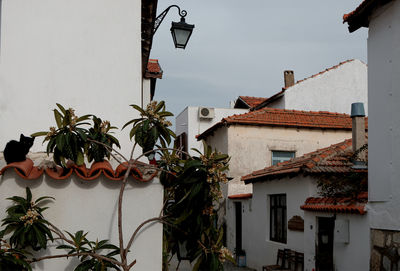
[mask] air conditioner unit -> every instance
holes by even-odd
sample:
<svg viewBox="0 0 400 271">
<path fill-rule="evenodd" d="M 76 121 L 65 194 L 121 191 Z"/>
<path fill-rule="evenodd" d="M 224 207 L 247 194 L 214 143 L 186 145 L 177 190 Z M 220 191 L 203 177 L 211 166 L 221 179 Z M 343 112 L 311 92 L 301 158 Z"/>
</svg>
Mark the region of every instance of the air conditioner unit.
<svg viewBox="0 0 400 271">
<path fill-rule="evenodd" d="M 204 107 L 199 107 L 199 118 L 204 119 L 210 119 L 214 118 L 215 115 L 214 108 Z"/>
</svg>

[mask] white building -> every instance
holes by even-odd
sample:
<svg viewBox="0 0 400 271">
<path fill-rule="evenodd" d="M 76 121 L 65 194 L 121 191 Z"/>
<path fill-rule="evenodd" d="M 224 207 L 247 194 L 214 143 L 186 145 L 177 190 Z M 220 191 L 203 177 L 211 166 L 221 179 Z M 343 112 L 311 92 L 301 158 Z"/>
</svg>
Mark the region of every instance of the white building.
<svg viewBox="0 0 400 271">
<path fill-rule="evenodd" d="M 398 252 L 388 255 L 389 251 L 395 251 L 394 248 L 399 246 L 400 236 L 400 181 L 400 93 L 399 89 L 400 83 L 400 56 L 399 52 L 400 44 L 400 1 L 387 1 L 365 0 L 352 12 L 344 16 L 344 21 L 348 23 L 350 33 L 362 27 L 369 27 L 368 42 L 368 60 L 369 68 L 368 73 L 369 117 L 370 121 L 369 132 L 369 211 L 371 234 L 371 262 L 370 270 L 394 270 L 399 267 Z"/>
<path fill-rule="evenodd" d="M 94 114 L 121 128 L 125 122 L 139 116 L 128 104 L 146 105 L 154 94 L 156 79 L 161 77 L 162 71 L 156 60 L 149 60 L 154 22 L 156 16 L 157 0 L 143 1 L 138 0 L 128 1 L 87 0 L 17 1 L 1 1 L 0 62 L 0 125 L 5 128 L 0 129 L 0 147 L 2 151 L 7 142 L 13 139 L 18 140 L 20 133 L 27 135 L 55 126 L 52 110 L 57 103 L 76 109 L 77 115 Z M 35 197 L 44 196 L 54 196 L 56 200 L 45 213 L 47 219 L 63 230 L 74 232 L 80 229 L 89 232 L 89 239 L 108 239 L 118 246 L 117 211 L 117 201 L 120 184 L 114 180 L 121 179 L 120 171 L 109 167 L 88 171 L 72 170 L 64 177 L 49 168 L 45 173 L 38 166 L 37 153 L 46 149 L 38 138 L 29 155 L 35 163 L 30 160 L 18 163 L 0 174 L 1 199 L 0 209 L 3 219 L 5 208 L 11 203 L 4 199 L 14 195 L 25 196 L 25 186 L 30 186 Z M 124 204 L 124 233 L 126 240 L 141 222 L 159 214 L 163 204 L 163 189 L 157 178 L 152 176 L 147 184 L 142 181 L 129 181 Z M 129 260 L 137 259 L 135 270 L 159 271 L 162 267 L 162 225 L 155 223 L 142 231 L 132 247 Z M 34 270 L 71 270 L 77 261 L 70 260 L 51 260 L 34 264 Z M 129 139 L 129 129 L 115 132 L 124 154 L 129 154 L 132 144 Z M 0 169 L 6 164 L 0 154 Z M 12 169 L 21 166 L 23 170 L 19 171 Z M 51 249 L 50 254 L 58 253 Z"/>
<path fill-rule="evenodd" d="M 244 201 L 243 215 L 243 247 L 246 252 L 248 266 L 260 270 L 262 266 L 275 264 L 278 249 L 289 249 L 304 254 L 304 261 L 303 266 L 305 271 L 320 270 L 336 270 L 340 271 L 363 270 L 368 270 L 369 247 L 369 229 L 365 206 L 367 199 L 367 192 L 362 192 L 356 204 L 354 199 L 347 198 L 320 198 L 318 194 L 317 183 L 326 180 L 331 177 L 344 176 L 358 172 L 363 175 L 367 175 L 367 170 L 354 170 L 348 160 L 352 152 L 352 140 L 346 140 L 280 164 L 262 169 L 242 177 L 243 181 L 248 184 L 253 183 L 253 195 L 250 200 Z"/>
<path fill-rule="evenodd" d="M 243 207 L 235 202 L 244 198 L 248 199 L 252 192 L 257 193 L 252 187 L 241 182 L 241 177 L 254 171 L 289 159 L 293 157 L 298 157 L 317 149 L 323 148 L 351 137 L 351 120 L 350 115 L 325 112 L 312 112 L 269 108 L 265 108 L 240 115 L 236 115 L 225 118 L 201 134 L 197 139 L 203 139 L 210 145 L 218 150 L 231 156 L 230 165 L 228 176 L 234 178 L 229 182 L 226 196 L 228 197 L 226 205 L 227 243 L 229 249 L 239 251 L 241 247 L 241 238 L 236 238 L 237 233 L 247 234 L 248 230 L 241 230 L 237 228 L 239 217 L 239 210 Z"/>
<path fill-rule="evenodd" d="M 45 130 L 54 125 L 52 110 L 56 103 L 75 108 L 78 115 L 94 114 L 111 122 L 114 126 L 122 127 L 125 122 L 137 116 L 129 104 L 146 105 L 150 100 L 151 80 L 144 79 L 151 46 L 151 37 L 144 34 L 152 30 L 148 23 L 142 25 L 142 12 L 144 22 L 155 16 L 157 1 L 124 0 L 110 1 L 105 0 L 37 1 L 23 0 L 19 1 L 2 1 L 1 13 L 0 94 L 0 124 L 8 129 L 0 130 L 0 145 L 1 151 L 10 139 L 18 140 L 20 133 L 27 135 Z M 130 144 L 128 129 L 116 132 L 124 152 Z M 43 151 L 42 143 L 38 139 L 31 151 Z"/>
<path fill-rule="evenodd" d="M 312 111 L 326 111 L 350 114 L 350 109 L 349 104 L 356 102 L 360 102 L 364 103 L 366 112 L 368 111 L 367 82 L 367 65 L 358 59 L 353 59 L 342 62 L 319 73 L 298 81 L 295 84 L 294 71 L 285 71 L 284 74 L 285 87 L 279 92 L 270 97 L 252 109 L 258 109 L 266 107 Z"/>
<path fill-rule="evenodd" d="M 178 146 L 182 146 L 182 150 L 187 151 L 192 155 L 196 155 L 197 153 L 191 149 L 194 148 L 203 151 L 203 147 L 202 142 L 197 140 L 196 136 L 203 133 L 206 130 L 217 123 L 223 118 L 230 116 L 234 114 L 241 114 L 250 111 L 247 109 L 224 108 L 200 107 L 196 106 L 187 106 L 176 118 L 176 127 L 175 132 L 178 137 Z"/>
</svg>

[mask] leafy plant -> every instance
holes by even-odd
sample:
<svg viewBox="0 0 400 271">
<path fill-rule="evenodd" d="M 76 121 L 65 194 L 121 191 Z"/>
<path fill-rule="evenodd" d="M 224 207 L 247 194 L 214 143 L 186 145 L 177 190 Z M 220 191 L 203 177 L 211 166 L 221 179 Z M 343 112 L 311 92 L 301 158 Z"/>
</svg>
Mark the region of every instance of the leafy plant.
<svg viewBox="0 0 400 271">
<path fill-rule="evenodd" d="M 171 122 L 167 121 L 166 117 L 174 115 L 172 113 L 165 110 L 165 105 L 164 101 L 158 102 L 154 101 L 149 104 L 145 110 L 140 107 L 136 105 L 130 105 L 140 113 L 141 117 L 139 118 L 128 121 L 123 127 L 122 129 L 132 124 L 133 125 L 130 131 L 130 140 L 134 137 L 135 141 L 139 146 L 143 148 L 143 153 L 148 153 L 146 156 L 150 155 L 149 151 L 153 150 L 158 140 L 160 140 L 163 145 L 169 145 L 171 141 L 171 137 L 175 137 L 174 133 L 171 129 L 167 128 L 172 125 Z"/>
<path fill-rule="evenodd" d="M 2 220 L 3 222 L 2 226 L 7 226 L 4 230 L 0 232 L 0 236 L 3 236 L 8 233 L 12 233 L 10 239 L 10 243 L 13 247 L 18 249 L 30 247 L 34 250 L 46 249 L 47 245 L 47 238 L 53 240 L 52 234 L 48 227 L 48 221 L 44 219 L 42 213 L 48 207 L 39 207 L 39 205 L 43 200 L 54 199 L 51 197 L 42 197 L 32 202 L 32 195 L 30 190 L 27 186 L 26 191 L 26 198 L 14 196 L 8 199 L 14 202 L 13 206 L 6 209 L 7 217 Z"/>
<path fill-rule="evenodd" d="M 84 156 L 85 144 L 87 139 L 88 129 L 77 127 L 89 123 L 83 122 L 89 119 L 91 115 L 85 115 L 80 117 L 76 117 L 74 109 L 70 108 L 67 110 L 61 105 L 57 103 L 58 109 L 53 110 L 57 128 L 51 126 L 49 131 L 38 132 L 30 135 L 34 137 L 41 136 L 45 136 L 44 142 L 49 141 L 47 145 L 47 154 L 53 151 L 53 158 L 55 163 L 66 168 L 68 159 L 72 161 L 77 165 L 82 165 L 84 161 Z"/>
<path fill-rule="evenodd" d="M 107 259 L 117 260 L 112 257 L 120 253 L 120 248 L 107 242 L 109 240 L 93 241 L 89 241 L 86 237 L 88 233 L 84 233 L 83 231 L 78 231 L 74 234 L 67 232 L 67 233 L 71 238 L 73 245 L 61 245 L 56 248 L 59 249 L 69 249 L 68 255 L 76 254 L 82 254 L 80 257 L 81 263 L 73 271 L 89 271 L 91 270 L 96 271 L 100 271 L 107 270 L 107 268 L 111 268 L 116 270 L 120 270 L 116 265 L 106 260 L 97 258 L 90 255 L 91 254 L 95 254 L 103 257 Z M 104 255 L 100 253 L 105 250 L 111 251 Z"/>
<path fill-rule="evenodd" d="M 166 204 L 164 211 L 168 221 L 172 226 L 166 226 L 164 232 L 168 245 L 166 248 L 168 252 L 173 254 L 178 253 L 183 246 L 186 248 L 187 256 L 191 261 L 197 260 L 193 270 L 223 270 L 222 262 L 226 259 L 233 261 L 232 255 L 223 245 L 223 227 L 217 223 L 218 217 L 218 206 L 222 198 L 221 185 L 229 180 L 224 172 L 228 169 L 229 156 L 212 150 L 211 147 L 204 143 L 204 154 L 200 153 L 200 157 L 192 157 L 186 160 L 179 159 L 178 155 L 171 155 L 166 153 L 159 165 L 166 170 L 161 173 L 160 179 L 164 186 L 166 193 L 166 197 L 170 204 Z"/>
<path fill-rule="evenodd" d="M 95 141 L 87 141 L 86 152 L 89 163 L 90 161 L 100 162 L 104 161 L 105 157 L 109 159 L 111 154 L 110 149 L 115 145 L 120 148 L 119 141 L 115 137 L 110 134 L 110 130 L 117 129 L 117 127 L 111 126 L 109 121 L 103 121 L 99 118 L 95 116 L 92 116 L 93 123 L 93 127 L 89 128 L 88 138 Z M 102 145 L 96 142 L 104 144 Z M 109 148 L 105 147 L 108 146 Z"/>
<path fill-rule="evenodd" d="M 9 244 L 5 241 L 1 239 L 0 242 L 0 270 L 4 271 L 27 270 L 31 271 L 32 270 L 29 264 L 26 260 L 28 258 L 24 255 L 29 254 L 29 253 L 23 250 L 15 249 L 11 248 L 10 244 Z"/>
</svg>

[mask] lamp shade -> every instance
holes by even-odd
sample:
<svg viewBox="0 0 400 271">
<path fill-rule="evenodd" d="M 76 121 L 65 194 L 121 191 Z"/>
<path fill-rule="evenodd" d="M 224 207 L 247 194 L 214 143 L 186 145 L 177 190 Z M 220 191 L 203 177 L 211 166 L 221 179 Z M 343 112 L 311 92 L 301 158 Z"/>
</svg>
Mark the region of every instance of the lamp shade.
<svg viewBox="0 0 400 271">
<path fill-rule="evenodd" d="M 179 22 L 172 22 L 171 29 L 170 28 L 172 36 L 175 47 L 176 48 L 180 48 L 185 49 L 185 48 L 192 33 L 194 26 L 186 23 L 184 17 L 181 17 L 181 21 Z"/>
</svg>

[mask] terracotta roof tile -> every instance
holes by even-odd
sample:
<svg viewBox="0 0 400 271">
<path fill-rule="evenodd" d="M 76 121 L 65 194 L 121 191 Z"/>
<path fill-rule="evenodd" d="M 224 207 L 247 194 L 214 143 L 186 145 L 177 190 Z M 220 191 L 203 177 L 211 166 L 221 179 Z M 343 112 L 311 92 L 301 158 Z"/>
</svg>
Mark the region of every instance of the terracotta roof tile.
<svg viewBox="0 0 400 271">
<path fill-rule="evenodd" d="M 265 101 L 268 98 L 259 97 L 243 96 L 239 96 L 239 100 L 240 99 L 250 108 L 254 107 Z"/>
<path fill-rule="evenodd" d="M 275 126 L 299 128 L 339 129 L 351 130 L 352 126 L 352 121 L 350 115 L 345 114 L 325 112 L 304 111 L 270 108 L 266 107 L 261 109 L 238 115 L 235 115 L 224 118 L 218 123 L 208 129 L 201 134 L 197 136 L 198 140 L 204 139 L 211 134 L 217 129 L 223 126 L 234 124 L 244 125 L 265 126 Z M 367 126 L 367 119 L 366 124 Z"/>
<path fill-rule="evenodd" d="M 252 198 L 252 193 L 247 193 L 243 194 L 239 194 L 233 195 L 228 196 L 229 199 L 247 199 Z"/>
<path fill-rule="evenodd" d="M 146 72 L 145 74 L 145 78 L 162 78 L 163 71 L 161 68 L 157 59 L 149 59 Z"/>
<path fill-rule="evenodd" d="M 288 176 L 301 173 L 309 174 L 330 173 L 334 173 L 367 172 L 367 170 L 353 169 L 353 163 L 349 162 L 349 157 L 353 154 L 352 149 L 352 140 L 350 139 L 344 141 L 316 151 L 308 153 L 300 157 L 294 158 L 288 161 L 280 163 L 276 165 L 267 167 L 261 170 L 258 170 L 242 177 L 242 179 L 246 184 L 278 178 L 279 177 Z"/>
<path fill-rule="evenodd" d="M 36 167 L 31 159 L 24 160 L 26 161 L 11 163 L 4 167 L 0 171 L 0 175 L 4 174 L 6 170 L 13 169 L 21 178 L 31 180 L 41 177 L 44 173 L 51 178 L 57 180 L 63 180 L 69 178 L 74 173 L 81 179 L 89 181 L 97 178 L 102 174 L 107 178 L 111 180 L 122 180 L 128 168 L 128 164 L 124 163 L 120 165 L 114 170 L 108 161 L 93 163 L 89 169 L 84 165 L 79 166 L 73 165 L 69 166 L 66 170 L 60 167 L 43 169 Z M 143 163 L 137 163 L 135 167 L 133 167 L 129 175 L 140 182 L 148 182 L 158 175 L 158 171 L 155 169 L 144 172 L 143 168 L 147 166 Z"/>
<path fill-rule="evenodd" d="M 375 9 L 388 3 L 394 1 L 392 0 L 365 0 L 361 2 L 361 3 L 356 9 L 349 13 L 343 15 L 343 23 L 348 23 L 348 26 L 349 32 L 353 32 L 362 27 L 368 27 L 369 25 L 369 20 L 370 16 Z"/>
<path fill-rule="evenodd" d="M 304 204 L 300 208 L 307 211 L 324 212 L 343 213 L 358 214 L 362 215 L 366 213 L 365 205 L 368 199 L 368 192 L 361 192 L 356 199 L 348 198 L 329 198 L 325 197 L 323 198 L 311 197 L 307 198 Z"/>
<path fill-rule="evenodd" d="M 324 70 L 316 74 L 310 76 L 301 80 L 299 80 L 293 85 L 287 88 L 283 87 L 281 91 L 266 99 L 261 103 L 250 109 L 253 110 L 257 110 L 266 106 L 273 101 L 280 97 L 284 95 L 284 92 L 288 89 L 301 83 L 309 79 L 314 78 L 321 75 L 325 73 L 336 69 L 344 64 L 354 61 L 356 59 L 349 59 L 331 67 Z"/>
</svg>

